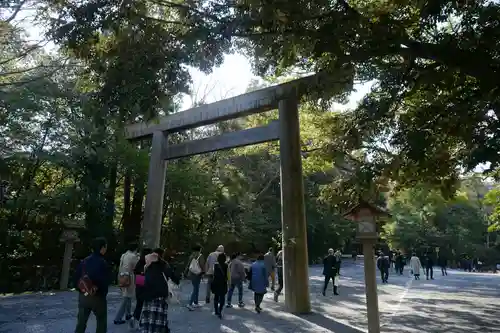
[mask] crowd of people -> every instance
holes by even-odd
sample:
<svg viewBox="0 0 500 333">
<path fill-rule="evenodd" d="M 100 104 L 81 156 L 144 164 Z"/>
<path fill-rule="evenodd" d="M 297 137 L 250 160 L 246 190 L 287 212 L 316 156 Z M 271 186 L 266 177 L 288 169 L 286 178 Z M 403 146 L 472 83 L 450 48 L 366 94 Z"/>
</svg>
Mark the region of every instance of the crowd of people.
<svg viewBox="0 0 500 333">
<path fill-rule="evenodd" d="M 434 280 L 434 267 L 436 264 L 434 257 L 431 253 L 426 253 L 421 259 L 416 253 L 412 253 L 408 260 L 400 251 L 385 253 L 381 251 L 378 255 L 377 262 L 377 267 L 380 272 L 382 283 L 388 283 L 389 273 L 392 267 L 396 275 L 404 275 L 404 268 L 408 262 L 409 269 L 410 273 L 416 281 L 420 279 L 420 272 L 423 271 L 427 280 Z M 437 256 L 437 263 L 441 270 L 443 276 L 447 276 L 447 258 L 443 255 Z"/>
<path fill-rule="evenodd" d="M 235 290 L 238 290 L 238 307 L 246 307 L 243 298 L 243 283 L 248 280 L 248 288 L 254 292 L 254 309 L 259 314 L 262 310 L 262 303 L 271 279 L 271 289 L 274 293 L 274 299 L 277 303 L 283 287 L 283 256 L 280 250 L 275 257 L 272 247 L 267 253 L 259 255 L 247 270 L 239 253 L 234 253 L 228 258 L 221 244 L 205 258 L 200 246 L 195 246 L 181 275 L 177 273 L 164 258 L 164 251 L 159 248 L 151 250 L 146 248 L 138 255 L 138 244 L 129 244 L 127 250 L 120 258 L 117 281 L 122 293 L 122 300 L 114 318 L 114 325 L 128 324 L 133 329 L 138 329 L 143 333 L 169 333 L 168 308 L 173 285 L 179 285 L 182 274 L 192 282 L 192 289 L 187 309 L 193 311 L 199 307 L 200 290 L 202 279 L 208 280 L 204 296 L 206 305 L 213 301 L 214 315 L 222 320 L 224 308 L 232 308 L 232 298 Z M 108 288 L 113 279 L 110 267 L 104 257 L 107 250 L 106 239 L 99 238 L 94 241 L 93 253 L 82 261 L 76 269 L 74 281 L 79 290 L 77 323 L 75 333 L 85 333 L 89 317 L 92 312 L 96 318 L 96 333 L 107 333 L 107 300 Z M 132 305 L 135 297 L 135 308 L 132 312 Z M 278 288 L 276 289 L 276 275 Z"/>
<path fill-rule="evenodd" d="M 202 296 L 206 304 L 213 302 L 213 314 L 222 320 L 224 308 L 233 308 L 233 294 L 237 289 L 238 295 L 237 307 L 245 307 L 243 296 L 244 283 L 248 280 L 248 287 L 253 293 L 254 310 L 259 314 L 262 310 L 262 302 L 269 286 L 274 294 L 274 301 L 278 302 L 283 288 L 283 252 L 279 251 L 276 255 L 271 247 L 266 254 L 259 254 L 253 264 L 244 263 L 240 253 L 233 253 L 229 258 L 225 253 L 223 245 L 219 245 L 216 250 L 204 256 L 201 246 L 195 246 L 181 273 L 177 273 L 164 258 L 164 252 L 161 248 L 153 249 L 144 248 L 138 256 L 138 244 L 129 244 L 127 250 L 120 258 L 117 281 L 122 293 L 122 300 L 114 318 L 114 325 L 129 324 L 131 328 L 137 328 L 143 333 L 169 333 L 168 308 L 174 285 L 179 285 L 182 275 L 191 281 L 192 290 L 186 307 L 190 311 L 194 311 L 201 306 L 199 302 L 201 283 L 204 278 L 208 282 Z M 96 333 L 107 333 L 107 301 L 108 287 L 113 279 L 110 267 L 104 257 L 107 250 L 106 239 L 99 238 L 94 241 L 93 253 L 83 260 L 77 267 L 74 279 L 79 291 L 77 323 L 75 333 L 85 333 L 89 316 L 92 312 L 96 318 Z M 404 267 L 408 264 L 410 273 L 416 280 L 420 280 L 420 272 L 423 270 L 427 279 L 434 279 L 435 258 L 429 253 L 420 258 L 414 253 L 408 258 L 399 251 L 385 253 L 380 251 L 377 260 L 377 266 L 380 272 L 382 283 L 388 283 L 391 269 L 398 275 L 403 275 Z M 323 259 L 324 284 L 322 293 L 325 297 L 331 280 L 333 284 L 333 295 L 339 295 L 339 280 L 342 257 L 341 250 L 329 249 L 327 254 Z M 443 256 L 438 256 L 437 261 L 443 276 L 447 275 L 447 259 Z M 133 299 L 137 300 L 132 312 Z"/>
</svg>

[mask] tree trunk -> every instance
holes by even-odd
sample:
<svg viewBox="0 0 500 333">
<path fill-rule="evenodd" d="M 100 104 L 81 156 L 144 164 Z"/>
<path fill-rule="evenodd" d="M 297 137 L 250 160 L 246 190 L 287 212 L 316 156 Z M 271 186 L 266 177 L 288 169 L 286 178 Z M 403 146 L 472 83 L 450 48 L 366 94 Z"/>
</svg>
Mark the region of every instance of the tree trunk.
<svg viewBox="0 0 500 333">
<path fill-rule="evenodd" d="M 130 220 L 131 210 L 131 185 L 132 179 L 130 170 L 127 170 L 124 180 L 124 192 L 123 199 L 124 201 L 123 212 L 121 220 L 122 226 L 125 232 L 126 227 L 127 228 L 128 228 L 128 224 Z"/>
<path fill-rule="evenodd" d="M 134 183 L 134 191 L 132 200 L 131 211 L 128 219 L 124 224 L 124 232 L 126 240 L 129 242 L 138 240 L 140 235 L 141 229 L 141 224 L 143 212 L 143 204 L 146 191 L 145 190 L 146 178 L 141 175 L 135 178 Z"/>
<path fill-rule="evenodd" d="M 115 201 L 117 184 L 117 180 L 118 166 L 116 161 L 110 168 L 109 175 L 109 182 L 107 191 L 106 196 L 106 216 L 105 220 L 108 227 L 112 229 L 114 220 L 115 210 Z"/>
</svg>

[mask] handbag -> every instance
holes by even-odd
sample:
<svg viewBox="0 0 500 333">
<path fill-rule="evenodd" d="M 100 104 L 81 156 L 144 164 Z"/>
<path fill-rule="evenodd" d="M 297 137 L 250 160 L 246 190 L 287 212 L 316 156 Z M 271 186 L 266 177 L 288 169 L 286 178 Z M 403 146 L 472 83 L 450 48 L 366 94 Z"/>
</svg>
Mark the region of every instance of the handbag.
<svg viewBox="0 0 500 333">
<path fill-rule="evenodd" d="M 201 253 L 196 260 L 194 257 L 191 261 L 189 267 L 189 271 L 194 274 L 197 275 L 199 275 L 202 271 L 202 270 L 199 263 L 199 258 L 201 257 Z"/>
<path fill-rule="evenodd" d="M 338 275 L 334 277 L 334 286 L 337 287 L 339 286 L 339 277 Z"/>
<path fill-rule="evenodd" d="M 118 280 L 118 284 L 120 288 L 126 288 L 130 286 L 131 282 L 130 274 L 128 273 L 120 273 Z"/>
<path fill-rule="evenodd" d="M 84 295 L 85 296 L 92 296 L 96 294 L 97 288 L 93 283 L 87 274 L 85 268 L 85 261 L 83 261 L 82 264 L 82 276 L 78 281 L 78 288 Z"/>
<path fill-rule="evenodd" d="M 136 275 L 136 285 L 139 286 L 144 286 L 145 284 L 145 276 L 143 275 Z"/>
<path fill-rule="evenodd" d="M 130 286 L 131 282 L 131 278 L 130 273 L 126 272 L 123 272 L 119 274 L 118 279 L 118 284 L 120 288 L 126 288 Z M 124 255 L 122 255 L 120 262 L 120 271 L 122 270 L 123 264 Z"/>
<path fill-rule="evenodd" d="M 179 287 L 177 286 L 166 277 L 165 273 L 162 273 L 164 279 L 167 284 L 167 287 L 169 291 L 168 302 L 171 303 L 179 304 L 180 302 L 179 296 L 178 295 Z"/>
</svg>

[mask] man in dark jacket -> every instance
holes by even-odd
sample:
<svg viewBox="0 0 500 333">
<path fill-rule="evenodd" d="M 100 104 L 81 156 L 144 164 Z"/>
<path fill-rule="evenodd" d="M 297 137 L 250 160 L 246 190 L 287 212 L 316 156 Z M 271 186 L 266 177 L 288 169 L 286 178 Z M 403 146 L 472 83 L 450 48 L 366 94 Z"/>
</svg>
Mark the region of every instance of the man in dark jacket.
<svg viewBox="0 0 500 333">
<path fill-rule="evenodd" d="M 323 274 L 325 277 L 323 292 L 323 296 L 327 295 L 326 294 L 326 290 L 328 286 L 330 279 L 331 279 L 334 285 L 334 295 L 338 295 L 338 288 L 335 284 L 335 277 L 336 277 L 338 273 L 337 268 L 337 260 L 334 254 L 334 250 L 333 249 L 329 249 L 328 251 L 328 255 L 323 259 L 323 264 L 324 268 L 323 270 Z"/>
<path fill-rule="evenodd" d="M 377 260 L 377 266 L 380 271 L 381 275 L 382 282 L 384 283 L 388 283 L 388 279 L 390 266 L 390 261 L 389 256 L 385 255 L 384 253 L 380 253 L 380 255 L 378 259 Z"/>
<path fill-rule="evenodd" d="M 404 265 L 405 267 L 405 261 L 403 256 L 400 251 L 397 251 L 395 259 L 396 271 L 399 275 L 403 275 Z"/>
<path fill-rule="evenodd" d="M 438 261 L 439 267 L 440 265 L 441 271 L 443 276 L 447 275 L 447 259 L 445 255 L 441 254 L 439 254 Z"/>
<path fill-rule="evenodd" d="M 104 257 L 107 250 L 107 241 L 103 238 L 98 238 L 94 240 L 93 253 L 82 261 L 77 267 L 74 278 L 76 287 L 79 281 L 86 274 L 96 289 L 95 295 L 87 295 L 79 291 L 77 325 L 74 333 L 85 333 L 89 316 L 92 311 L 96 318 L 96 333 L 103 333 L 107 332 L 107 302 L 106 298 L 108 293 L 108 288 L 111 281 L 111 270 Z"/>
<path fill-rule="evenodd" d="M 427 253 L 424 259 L 424 263 L 426 274 L 426 279 L 429 280 L 429 276 L 431 280 L 435 279 L 433 277 L 433 271 L 434 261 L 432 255 L 429 253 Z"/>
</svg>

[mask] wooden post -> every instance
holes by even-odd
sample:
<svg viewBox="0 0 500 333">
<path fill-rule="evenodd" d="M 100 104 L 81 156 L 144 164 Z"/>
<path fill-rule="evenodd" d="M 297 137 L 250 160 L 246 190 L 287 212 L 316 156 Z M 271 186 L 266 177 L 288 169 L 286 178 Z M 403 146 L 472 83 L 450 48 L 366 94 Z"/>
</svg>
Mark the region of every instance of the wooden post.
<svg viewBox="0 0 500 333">
<path fill-rule="evenodd" d="M 65 243 L 65 248 L 62 267 L 60 285 L 60 290 L 65 290 L 68 288 L 70 269 L 71 262 L 73 250 L 74 242 L 73 240 L 67 240 Z"/>
<path fill-rule="evenodd" d="M 60 290 L 65 290 L 68 288 L 70 269 L 73 251 L 74 243 L 79 241 L 77 229 L 82 228 L 82 223 L 78 221 L 67 221 L 64 223 L 67 228 L 68 229 L 64 230 L 60 238 L 60 241 L 65 243 L 65 247 L 62 266 L 60 282 Z"/>
<path fill-rule="evenodd" d="M 164 159 L 163 152 L 167 145 L 167 135 L 160 131 L 153 132 L 151 155 L 149 167 L 147 190 L 145 203 L 144 216 L 142 227 L 142 235 L 143 245 L 150 248 L 154 248 L 159 246 L 161 233 L 164 190 L 165 186 L 166 168 L 166 162 Z"/>
<path fill-rule="evenodd" d="M 366 297 L 367 306 L 368 328 L 368 333 L 380 333 L 380 326 L 379 313 L 377 289 L 376 274 L 376 267 L 373 247 L 376 241 L 373 239 L 362 239 L 363 246 L 364 266 Z"/>
<path fill-rule="evenodd" d="M 281 184 L 281 203 L 283 239 L 284 266 L 283 271 L 284 275 L 285 305 L 288 311 L 292 313 L 307 313 L 311 312 L 309 288 L 308 256 L 307 243 L 307 230 L 306 226 L 303 182 L 298 109 L 298 103 L 295 97 L 279 101 L 280 136 Z"/>
</svg>

